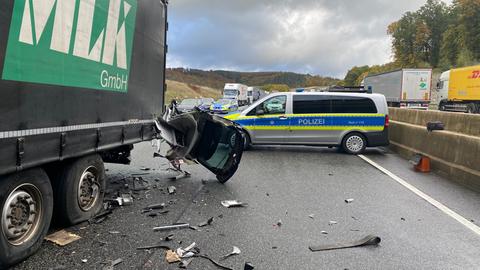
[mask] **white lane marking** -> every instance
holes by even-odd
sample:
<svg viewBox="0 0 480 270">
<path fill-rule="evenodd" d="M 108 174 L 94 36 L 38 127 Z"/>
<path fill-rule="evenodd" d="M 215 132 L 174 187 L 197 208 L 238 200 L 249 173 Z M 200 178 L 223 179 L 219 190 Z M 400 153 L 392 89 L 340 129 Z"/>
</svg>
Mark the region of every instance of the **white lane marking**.
<svg viewBox="0 0 480 270">
<path fill-rule="evenodd" d="M 375 162 L 368 158 L 363 155 L 357 155 L 365 161 L 385 174 L 417 195 L 423 199 L 463 225 L 480 236 L 480 227 L 474 224 L 462 216 L 458 214 L 443 204 L 424 193 L 412 185 L 381 166 Z"/>
</svg>

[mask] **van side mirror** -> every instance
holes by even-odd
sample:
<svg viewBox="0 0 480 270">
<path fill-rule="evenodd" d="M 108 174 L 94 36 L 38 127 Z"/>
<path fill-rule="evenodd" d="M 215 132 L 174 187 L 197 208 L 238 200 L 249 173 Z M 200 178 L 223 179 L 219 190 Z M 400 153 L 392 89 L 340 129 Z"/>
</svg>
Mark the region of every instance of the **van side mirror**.
<svg viewBox="0 0 480 270">
<path fill-rule="evenodd" d="M 262 109 L 257 109 L 256 111 L 256 115 L 259 115 L 260 116 L 265 114 L 265 111 Z"/>
</svg>

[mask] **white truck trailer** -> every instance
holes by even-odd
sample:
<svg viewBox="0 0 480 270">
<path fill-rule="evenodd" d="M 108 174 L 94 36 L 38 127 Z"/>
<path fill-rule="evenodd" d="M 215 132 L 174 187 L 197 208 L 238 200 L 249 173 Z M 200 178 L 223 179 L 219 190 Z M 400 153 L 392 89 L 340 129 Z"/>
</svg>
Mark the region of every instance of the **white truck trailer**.
<svg viewBox="0 0 480 270">
<path fill-rule="evenodd" d="M 234 83 L 226 83 L 224 89 L 223 94 L 223 98 L 228 99 L 236 99 L 240 107 L 248 104 L 248 86 L 242 84 Z"/>
<path fill-rule="evenodd" d="M 367 76 L 364 81 L 364 88 L 369 92 L 377 93 L 385 95 L 389 106 L 394 107 L 402 107 L 428 109 L 430 99 L 432 76 L 432 69 L 403 69 L 398 70 L 374 75 Z"/>
</svg>

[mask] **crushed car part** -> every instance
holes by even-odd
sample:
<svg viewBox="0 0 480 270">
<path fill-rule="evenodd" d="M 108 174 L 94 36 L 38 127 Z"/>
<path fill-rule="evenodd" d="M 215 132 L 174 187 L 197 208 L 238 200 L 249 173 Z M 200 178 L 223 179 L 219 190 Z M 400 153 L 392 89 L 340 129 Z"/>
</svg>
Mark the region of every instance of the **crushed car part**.
<svg viewBox="0 0 480 270">
<path fill-rule="evenodd" d="M 230 253 L 221 258 L 221 260 L 224 260 L 232 256 L 237 255 L 241 253 L 241 251 L 238 247 L 234 246 L 233 247 L 233 251 Z"/>
<path fill-rule="evenodd" d="M 170 147 L 165 156 L 172 163 L 179 160 L 185 160 L 194 162 L 198 162 L 216 175 L 218 181 L 224 183 L 232 177 L 238 168 L 243 152 L 243 139 L 240 127 L 232 121 L 200 111 L 196 111 L 180 114 L 176 109 L 176 103 L 174 101 L 166 110 L 163 116 L 156 121 L 156 126 L 160 136 Z"/>
<path fill-rule="evenodd" d="M 352 242 L 342 243 L 331 244 L 314 246 L 310 246 L 309 248 L 312 252 L 319 251 L 350 248 L 365 246 L 371 245 L 374 246 L 378 245 L 381 241 L 381 238 L 377 236 L 371 235 L 370 235 L 363 237 L 364 238 Z"/>
<path fill-rule="evenodd" d="M 190 226 L 190 225 L 186 223 L 181 223 L 183 224 L 165 225 L 167 226 L 154 227 L 153 230 L 156 231 L 161 231 L 177 229 L 189 228 Z"/>
<path fill-rule="evenodd" d="M 221 203 L 224 207 L 228 208 L 233 207 L 244 207 L 249 205 L 246 203 L 240 202 L 236 200 L 224 200 L 226 201 L 221 201 Z"/>
<path fill-rule="evenodd" d="M 64 230 L 60 230 L 45 237 L 46 240 L 54 243 L 62 247 L 67 245 L 80 239 L 81 239 L 81 237 L 75 234 L 68 232 Z"/>
</svg>

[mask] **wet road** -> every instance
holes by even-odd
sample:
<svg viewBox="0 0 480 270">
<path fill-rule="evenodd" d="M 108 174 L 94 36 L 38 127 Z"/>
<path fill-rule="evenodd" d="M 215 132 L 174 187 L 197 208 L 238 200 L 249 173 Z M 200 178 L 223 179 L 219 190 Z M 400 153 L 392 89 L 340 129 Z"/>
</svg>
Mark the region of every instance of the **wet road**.
<svg viewBox="0 0 480 270">
<path fill-rule="evenodd" d="M 174 181 L 167 180 L 166 164 L 152 157 L 153 150 L 148 143 L 137 145 L 131 166 L 107 165 L 109 180 L 123 187 L 125 177 L 132 187 L 131 174 L 146 173 L 139 168 L 146 167 L 154 169 L 141 177 L 157 187 L 137 194 L 133 205 L 115 209 L 113 214 L 101 224 L 82 224 L 68 229 L 83 238 L 63 248 L 46 242 L 38 253 L 15 269 L 45 269 L 62 266 L 66 269 L 103 269 L 110 261 L 120 258 L 124 261 L 114 269 L 178 269 L 178 264 L 166 265 L 163 250 L 138 251 L 137 247 L 154 244 L 172 232 L 175 240 L 163 243 L 173 248 L 186 247 L 194 241 L 203 253 L 217 260 L 230 252 L 233 245 L 241 248 L 241 254 L 222 261 L 226 265 L 235 269 L 243 269 L 244 262 L 250 262 L 258 269 L 477 269 L 480 264 L 480 236 L 358 157 L 339 153 L 334 149 L 298 147 L 259 147 L 245 153 L 238 173 L 225 185 L 219 184 L 209 172 L 198 166 L 185 167 L 193 173 L 191 178 Z M 474 223 L 480 221 L 480 195 L 434 174 L 423 175 L 412 172 L 410 163 L 382 149 L 372 149 L 365 155 Z M 365 247 L 312 253 L 308 245 L 335 243 L 358 239 L 367 234 L 374 234 L 383 238 L 379 247 Z M 152 227 L 180 222 L 197 225 L 214 216 L 213 224 L 196 231 L 188 229 L 164 233 L 152 231 Z M 153 218 L 141 213 L 141 209 L 149 204 L 166 202 L 168 213 Z M 250 205 L 244 208 L 224 208 L 219 201 L 236 198 Z M 206 260 L 196 258 L 187 269 L 219 269 Z M 177 189 L 177 194 L 169 195 L 165 189 L 173 184 Z M 355 199 L 350 205 L 344 202 L 348 197 Z M 281 220 L 282 226 L 276 225 Z"/>
</svg>

